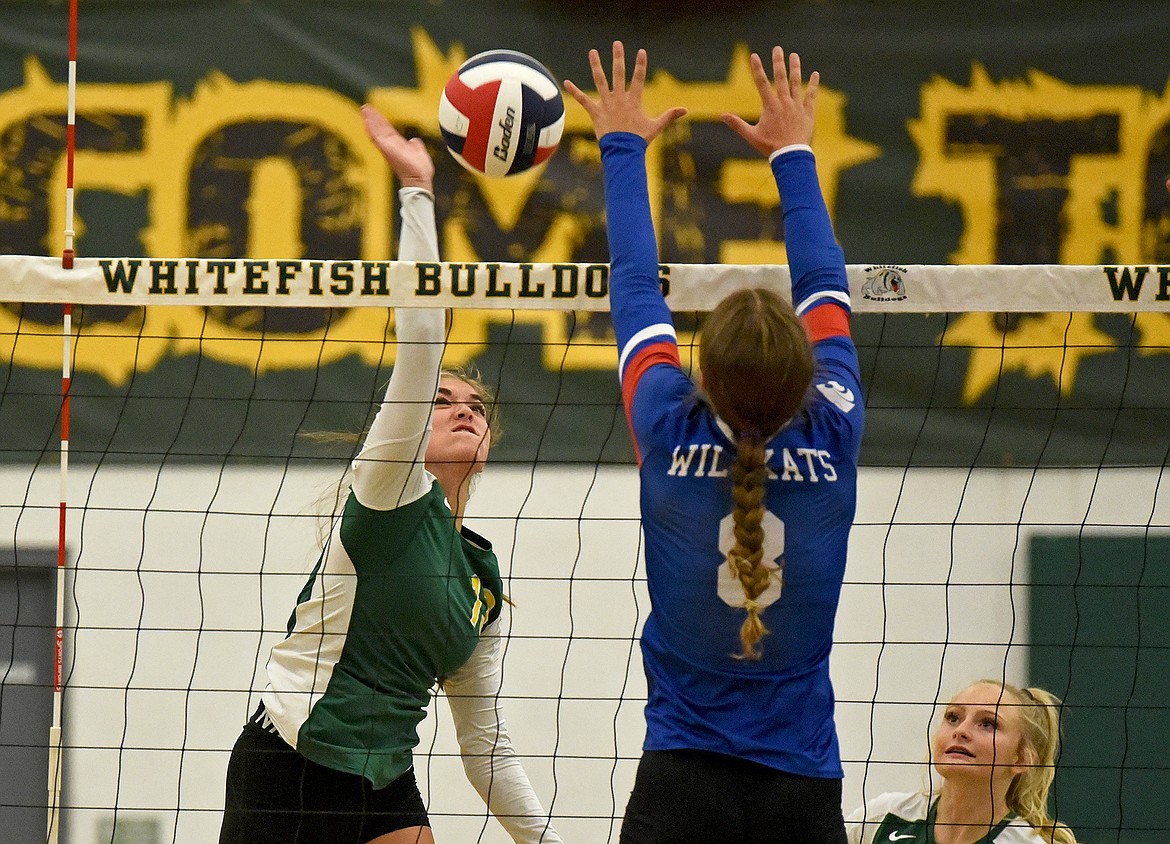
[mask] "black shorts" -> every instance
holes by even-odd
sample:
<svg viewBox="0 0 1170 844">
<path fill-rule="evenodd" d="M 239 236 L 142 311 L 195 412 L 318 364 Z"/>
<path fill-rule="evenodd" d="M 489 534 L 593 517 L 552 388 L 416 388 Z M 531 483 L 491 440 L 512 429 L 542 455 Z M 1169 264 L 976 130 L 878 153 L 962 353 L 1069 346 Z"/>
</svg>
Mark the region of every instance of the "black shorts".
<svg viewBox="0 0 1170 844">
<path fill-rule="evenodd" d="M 412 769 L 381 789 L 376 789 L 362 776 L 337 771 L 306 759 L 275 734 L 252 722 L 246 724 L 232 751 L 228 767 L 224 816 L 219 840 L 221 844 L 361 844 L 402 828 L 431 825 Z"/>
<path fill-rule="evenodd" d="M 840 780 L 807 777 L 779 771 L 754 762 L 707 751 L 646 751 L 639 764 L 634 788 L 628 803 L 620 835 L 621 844 L 749 844 L 763 841 L 772 844 L 843 844 L 847 841 L 841 807 L 842 791 Z"/>
</svg>

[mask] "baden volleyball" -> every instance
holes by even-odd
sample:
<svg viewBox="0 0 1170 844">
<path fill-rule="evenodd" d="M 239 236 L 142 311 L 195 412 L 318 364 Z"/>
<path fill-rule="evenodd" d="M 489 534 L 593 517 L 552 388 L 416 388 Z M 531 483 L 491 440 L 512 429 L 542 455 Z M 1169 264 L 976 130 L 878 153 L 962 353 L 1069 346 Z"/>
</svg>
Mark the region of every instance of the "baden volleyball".
<svg viewBox="0 0 1170 844">
<path fill-rule="evenodd" d="M 562 136 L 564 125 L 564 105 L 558 84 L 546 67 L 526 54 L 509 50 L 493 50 L 470 57 L 446 83 L 439 105 L 439 125 L 445 144 L 455 159 L 471 171 L 493 177 L 515 175 L 547 160 L 554 152 Z"/>
</svg>

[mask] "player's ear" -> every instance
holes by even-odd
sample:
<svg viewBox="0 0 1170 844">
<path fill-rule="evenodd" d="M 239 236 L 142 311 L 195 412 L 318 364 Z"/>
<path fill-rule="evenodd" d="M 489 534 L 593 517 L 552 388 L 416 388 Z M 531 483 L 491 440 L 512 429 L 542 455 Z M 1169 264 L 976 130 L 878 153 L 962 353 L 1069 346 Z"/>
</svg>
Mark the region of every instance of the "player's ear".
<svg viewBox="0 0 1170 844">
<path fill-rule="evenodd" d="M 1037 762 L 1036 755 L 1033 749 L 1021 738 L 1020 745 L 1017 754 L 1017 759 L 1016 763 L 1011 769 L 1013 776 L 1018 776 L 1026 772 L 1031 768 L 1036 766 Z"/>
</svg>

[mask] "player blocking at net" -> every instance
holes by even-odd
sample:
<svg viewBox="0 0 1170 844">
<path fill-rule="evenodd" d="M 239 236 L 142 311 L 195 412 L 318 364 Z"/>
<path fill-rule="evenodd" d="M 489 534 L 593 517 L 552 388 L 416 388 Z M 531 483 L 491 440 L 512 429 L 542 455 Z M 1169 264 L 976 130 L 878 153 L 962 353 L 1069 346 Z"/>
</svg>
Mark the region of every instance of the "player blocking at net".
<svg viewBox="0 0 1170 844">
<path fill-rule="evenodd" d="M 220 844 L 424 844 L 435 841 L 413 771 L 412 753 L 432 688 L 438 682 L 448 697 L 467 777 L 516 843 L 560 842 L 512 749 L 500 709 L 502 580 L 491 544 L 462 524 L 473 481 L 487 461 L 492 437 L 488 392 L 476 380 L 442 372 L 446 312 L 441 309 L 403 309 L 396 311 L 397 357 L 384 399 L 353 463 L 348 497 L 291 617 L 287 636 L 271 649 L 262 703 L 237 740 L 229 762 Z M 400 260 L 438 261 L 433 189 L 434 164 L 420 139 L 406 140 L 379 112 L 366 105 L 361 112 L 369 135 L 390 164 L 398 180 L 402 222 Z"/>
<path fill-rule="evenodd" d="M 642 110 L 647 54 L 639 49 L 628 85 L 623 44 L 614 42 L 611 82 L 595 49 L 589 53 L 596 98 L 567 81 L 565 86 L 590 115 L 601 148 L 611 260 L 611 306 L 618 345 L 622 393 L 640 465 L 642 520 L 651 608 L 640 640 L 648 683 L 646 741 L 620 835 L 625 844 L 751 842 L 842 844 L 846 839 L 841 807 L 842 775 L 828 662 L 856 500 L 856 477 L 864 414 L 857 357 L 849 329 L 850 302 L 844 263 L 819 186 L 811 146 L 819 75 L 803 85 L 798 55 L 772 50 L 772 83 L 758 55 L 750 59 L 762 109 L 754 126 L 729 113 L 722 119 L 770 162 L 781 197 L 795 308 L 772 289 L 741 290 L 720 301 L 702 325 L 699 390 L 681 366 L 670 310 L 661 292 L 645 161 L 646 146 L 686 110 L 675 107 L 654 118 Z"/>
</svg>

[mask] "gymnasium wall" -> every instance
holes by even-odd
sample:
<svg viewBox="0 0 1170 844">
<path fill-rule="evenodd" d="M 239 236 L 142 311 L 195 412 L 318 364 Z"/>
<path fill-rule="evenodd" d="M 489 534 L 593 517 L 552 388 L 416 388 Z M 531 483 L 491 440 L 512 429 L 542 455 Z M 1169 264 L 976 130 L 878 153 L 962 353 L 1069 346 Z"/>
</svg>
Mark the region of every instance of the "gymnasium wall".
<svg viewBox="0 0 1170 844">
<path fill-rule="evenodd" d="M 182 844 L 212 838 L 218 822 L 227 752 L 256 701 L 268 646 L 281 637 L 297 592 L 314 560 L 320 511 L 342 466 L 304 470 L 104 467 L 76 471 L 69 485 L 78 507 L 71 516 L 66 655 L 66 831 L 70 842 L 97 844 L 115 815 L 127 830 L 143 824 Z M 1030 547 L 1035 538 L 1124 537 L 1144 543 L 1148 524 L 1170 524 L 1165 497 L 1156 495 L 1165 470 L 866 470 L 861 475 L 858 513 L 836 633 L 833 661 L 848 808 L 883 790 L 916 788 L 925 782 L 926 738 L 937 703 L 980 676 L 1030 682 Z M 505 664 L 505 703 L 515 744 L 567 841 L 614 841 L 642 740 L 644 683 L 636 638 L 648 607 L 639 559 L 636 474 L 629 468 L 490 467 L 476 493 L 469 522 L 495 542 L 513 602 Z M 480 802 L 463 777 L 448 714 L 440 697 L 421 729 L 418 769 L 437 828 L 447 841 L 472 840 L 484 823 Z M 9 468 L 0 473 L 0 531 L 22 549 L 51 545 L 56 535 L 56 472 Z M 1119 826 L 1120 784 L 1100 770 L 1098 815 L 1081 813 L 1082 823 Z M 1115 642 L 1117 662 L 1157 658 L 1147 619 L 1146 639 Z M 1092 686 L 1075 682 L 1061 693 L 1072 712 L 1093 713 Z M 1121 745 L 1133 755 L 1159 738 L 1132 734 Z M 493 820 L 484 841 L 507 840 Z M 1130 507 L 1133 500 L 1156 501 L 1155 509 Z M 1115 741 L 1115 735 L 1084 736 L 1081 741 Z M 1158 841 L 1129 832 L 1125 843 Z"/>
</svg>

